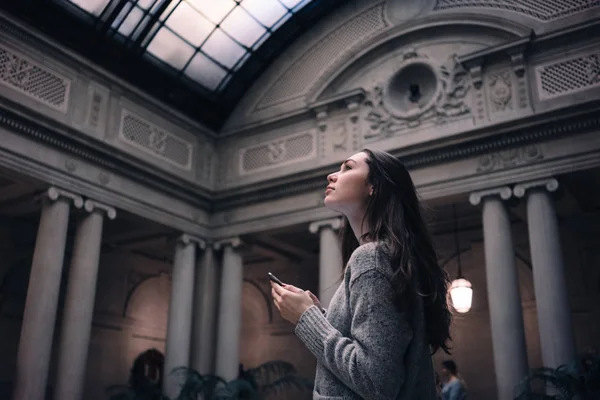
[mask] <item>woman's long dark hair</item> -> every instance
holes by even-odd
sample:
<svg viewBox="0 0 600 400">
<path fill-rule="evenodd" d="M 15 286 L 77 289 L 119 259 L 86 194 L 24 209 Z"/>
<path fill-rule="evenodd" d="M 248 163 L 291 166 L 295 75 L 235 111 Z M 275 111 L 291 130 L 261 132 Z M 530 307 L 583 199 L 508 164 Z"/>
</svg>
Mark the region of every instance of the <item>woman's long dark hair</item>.
<svg viewBox="0 0 600 400">
<path fill-rule="evenodd" d="M 434 353 L 440 348 L 449 354 L 449 350 L 451 314 L 447 302 L 448 274 L 438 263 L 432 241 L 421 213 L 419 200 L 412 180 L 408 171 L 401 161 L 387 152 L 364 149 L 368 157 L 367 162 L 370 170 L 368 180 L 373 187 L 373 193 L 368 200 L 364 223 L 368 224 L 369 231 L 363 236 L 365 240 L 385 242 L 389 249 L 393 271 L 393 280 L 398 304 L 402 309 L 410 312 L 413 299 L 417 294 L 423 297 L 426 331 L 429 345 Z M 341 231 L 342 258 L 346 266 L 352 252 L 360 245 L 346 219 Z"/>
</svg>

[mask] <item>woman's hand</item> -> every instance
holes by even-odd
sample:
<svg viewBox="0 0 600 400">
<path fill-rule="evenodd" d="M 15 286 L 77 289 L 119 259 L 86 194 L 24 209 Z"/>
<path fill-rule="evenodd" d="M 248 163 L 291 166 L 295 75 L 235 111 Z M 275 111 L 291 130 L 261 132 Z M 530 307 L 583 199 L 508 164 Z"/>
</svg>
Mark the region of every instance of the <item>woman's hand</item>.
<svg viewBox="0 0 600 400">
<path fill-rule="evenodd" d="M 303 313 L 315 303 L 309 294 L 310 293 L 289 285 L 280 286 L 272 281 L 271 283 L 273 300 L 281 315 L 284 319 L 295 325 L 298 321 Z"/>
<path fill-rule="evenodd" d="M 295 293 L 299 293 L 303 292 L 308 294 L 313 301 L 313 304 L 318 307 L 318 308 L 324 312 L 325 312 L 318 298 L 313 293 L 308 290 L 303 290 L 292 285 L 286 284 L 282 286 L 286 289 L 291 291 Z"/>
</svg>

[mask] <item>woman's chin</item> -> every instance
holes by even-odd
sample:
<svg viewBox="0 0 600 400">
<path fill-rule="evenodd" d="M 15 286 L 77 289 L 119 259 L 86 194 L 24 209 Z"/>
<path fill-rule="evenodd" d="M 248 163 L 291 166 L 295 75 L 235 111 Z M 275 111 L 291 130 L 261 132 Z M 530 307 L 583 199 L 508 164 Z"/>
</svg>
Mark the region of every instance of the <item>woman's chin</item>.
<svg viewBox="0 0 600 400">
<path fill-rule="evenodd" d="M 331 200 L 331 195 L 329 195 L 324 198 L 323 202 L 326 208 L 327 208 L 333 211 L 339 211 L 337 210 L 336 209 L 335 202 L 332 198 Z"/>
</svg>

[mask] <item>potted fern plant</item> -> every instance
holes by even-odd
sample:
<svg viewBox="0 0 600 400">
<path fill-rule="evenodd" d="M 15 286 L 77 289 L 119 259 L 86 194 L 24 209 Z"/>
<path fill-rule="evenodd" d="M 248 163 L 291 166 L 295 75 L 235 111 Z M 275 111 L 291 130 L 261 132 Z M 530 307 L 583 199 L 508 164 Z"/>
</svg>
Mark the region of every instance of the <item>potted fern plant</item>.
<svg viewBox="0 0 600 400">
<path fill-rule="evenodd" d="M 529 375 L 521 382 L 517 389 L 517 395 L 514 400 L 595 400 L 600 399 L 600 359 L 596 352 L 589 352 L 580 358 L 579 362 L 566 365 L 562 365 L 556 368 L 545 368 L 545 367 L 533 369 Z"/>
</svg>

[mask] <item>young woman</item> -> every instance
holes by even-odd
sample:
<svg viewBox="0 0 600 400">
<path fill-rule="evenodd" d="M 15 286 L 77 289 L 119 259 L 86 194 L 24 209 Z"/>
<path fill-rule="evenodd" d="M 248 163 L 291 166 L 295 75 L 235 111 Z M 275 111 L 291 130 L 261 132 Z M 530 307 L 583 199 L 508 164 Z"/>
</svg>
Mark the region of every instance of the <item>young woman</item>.
<svg viewBox="0 0 600 400">
<path fill-rule="evenodd" d="M 441 392 L 441 396 L 442 400 L 463 400 L 467 398 L 466 385 L 464 381 L 459 376 L 456 363 L 452 360 L 446 360 L 442 362 L 442 367 L 441 372 L 445 380 Z"/>
<path fill-rule="evenodd" d="M 449 329 L 451 318 L 446 299 L 448 276 L 439 265 L 428 233 L 420 212 L 417 194 L 408 171 L 398 159 L 387 153 L 379 151 L 363 150 L 344 161 L 340 170 L 329 175 L 324 204 L 329 208 L 345 216 L 341 234 L 343 259 L 346 266 L 342 280 L 325 314 L 313 294 L 290 285 L 281 286 L 272 283 L 273 299 L 283 318 L 295 324 L 295 333 L 318 360 L 313 399 L 436 400 L 435 381 L 431 355 L 440 348 L 448 353 Z"/>
</svg>

